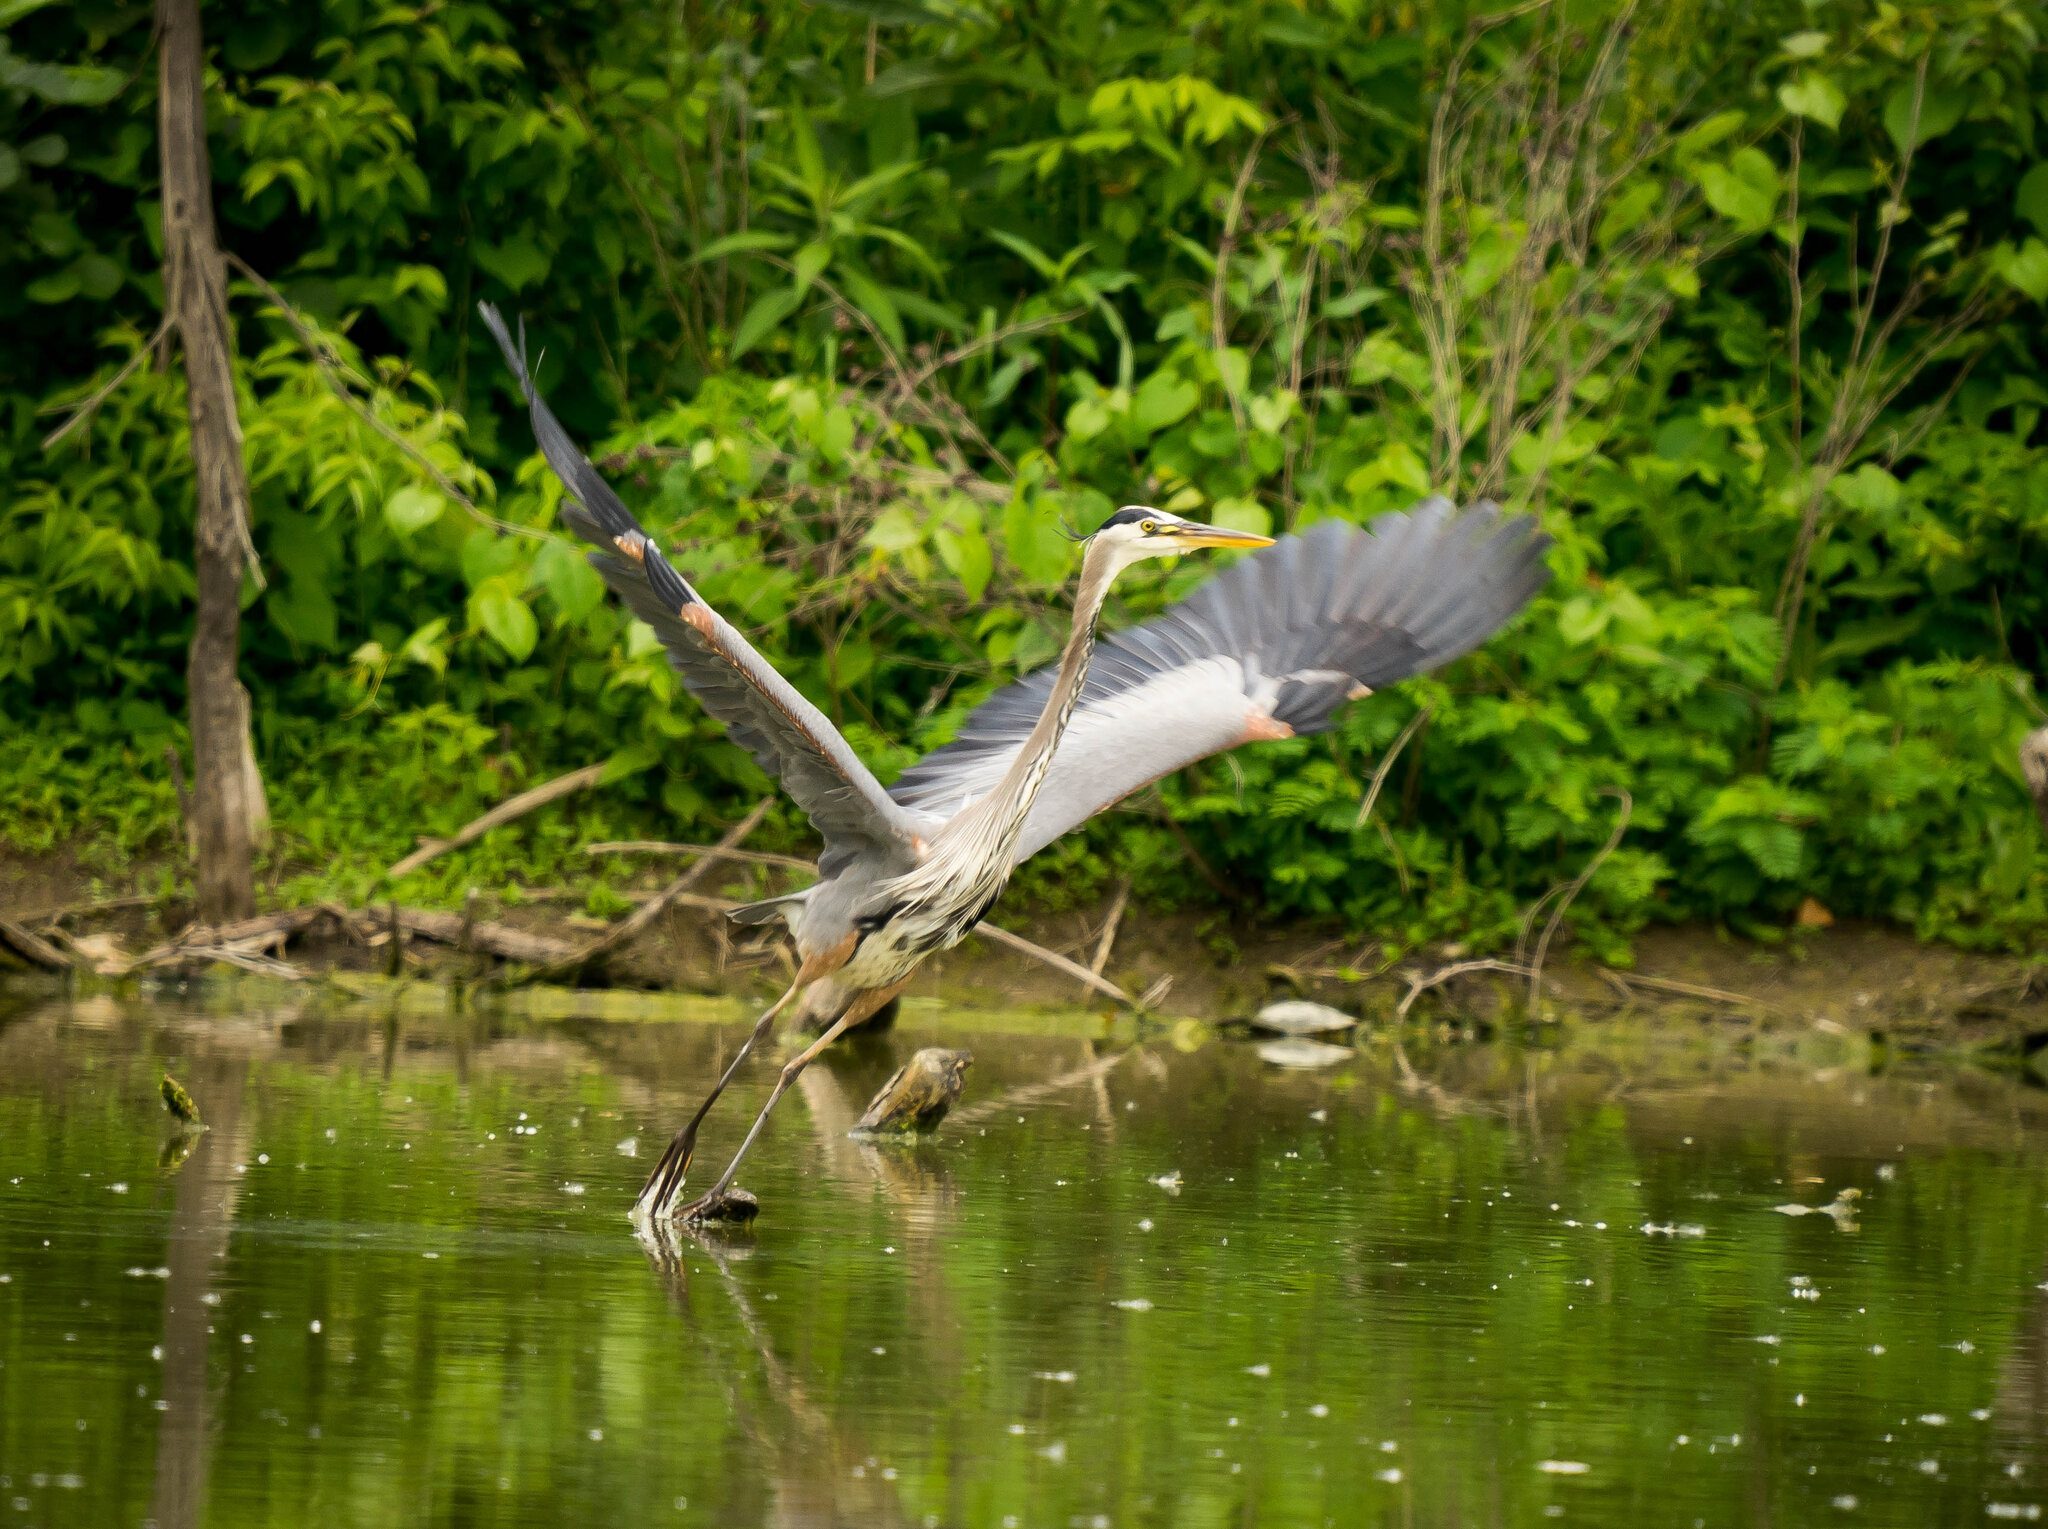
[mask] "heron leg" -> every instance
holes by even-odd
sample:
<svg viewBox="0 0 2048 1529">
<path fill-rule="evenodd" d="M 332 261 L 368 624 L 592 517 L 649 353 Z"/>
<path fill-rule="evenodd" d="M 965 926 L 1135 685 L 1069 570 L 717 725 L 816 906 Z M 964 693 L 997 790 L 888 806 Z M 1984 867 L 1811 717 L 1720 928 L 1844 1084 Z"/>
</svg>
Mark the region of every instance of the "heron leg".
<svg viewBox="0 0 2048 1529">
<path fill-rule="evenodd" d="M 777 1102 L 808 1064 L 848 1030 L 863 1022 L 891 1001 L 907 986 L 907 979 L 890 987 L 859 993 L 829 1029 L 784 1066 L 770 1094 L 741 1145 L 719 1179 L 703 1197 L 677 1212 L 678 1219 L 686 1221 L 715 1219 L 739 1165 L 759 1135 Z"/>
<path fill-rule="evenodd" d="M 694 1155 L 697 1131 L 712 1106 L 731 1081 L 753 1048 L 768 1036 L 776 1018 L 807 984 L 800 972 L 798 979 L 762 1016 L 689 1122 L 676 1134 L 641 1189 L 633 1207 L 634 1218 L 661 1217 L 676 1198 Z"/>
</svg>

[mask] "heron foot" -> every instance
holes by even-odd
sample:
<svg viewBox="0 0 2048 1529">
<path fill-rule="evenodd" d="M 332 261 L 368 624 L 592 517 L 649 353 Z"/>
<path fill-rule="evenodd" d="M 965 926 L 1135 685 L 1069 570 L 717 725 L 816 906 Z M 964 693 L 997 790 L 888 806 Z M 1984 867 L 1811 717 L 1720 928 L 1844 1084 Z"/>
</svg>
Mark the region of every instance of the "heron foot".
<svg viewBox="0 0 2048 1529">
<path fill-rule="evenodd" d="M 686 1224 L 701 1225 L 717 1223 L 743 1225 L 752 1221 L 759 1213 L 760 1206 L 755 1196 L 743 1189 L 734 1188 L 726 1191 L 708 1194 L 674 1213 L 674 1220 Z"/>
</svg>

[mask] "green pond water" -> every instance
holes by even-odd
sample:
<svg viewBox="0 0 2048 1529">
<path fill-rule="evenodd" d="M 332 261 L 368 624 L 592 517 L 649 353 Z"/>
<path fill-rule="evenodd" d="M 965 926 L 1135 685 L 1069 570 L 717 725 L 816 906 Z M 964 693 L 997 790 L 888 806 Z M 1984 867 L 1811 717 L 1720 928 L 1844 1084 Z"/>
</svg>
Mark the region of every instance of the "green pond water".
<svg viewBox="0 0 2048 1529">
<path fill-rule="evenodd" d="M 199 1008 L 101 998 L 0 1009 L 0 1525 L 1495 1525 L 1972 1525 L 2037 1519 L 2048 1494 L 2048 1103 L 2021 1081 L 1928 1061 L 1873 1070 L 1846 1038 L 1769 1043 L 1734 1029 L 1563 1027 L 1561 1040 L 1393 1049 L 1380 1039 L 1326 1071 L 1284 1071 L 1246 1041 L 1189 1028 L 1140 1033 L 1091 1015 L 969 1014 L 913 1003 L 895 1033 L 821 1063 L 788 1098 L 742 1178 L 765 1207 L 751 1230 L 644 1246 L 623 1217 L 639 1177 L 745 1026 L 737 1005 L 649 1018 L 406 1015 L 263 998 Z M 868 1148 L 844 1134 L 874 1089 L 920 1044 L 967 1046 L 977 1057 L 960 1111 L 922 1148 Z M 155 1090 L 166 1065 L 189 1086 L 212 1125 L 180 1163 Z M 714 1115 L 697 1177 L 706 1180 L 766 1090 L 764 1061 Z M 1776 1207 L 1821 1204 L 1858 1188 L 1851 1212 L 1793 1216 Z"/>
</svg>

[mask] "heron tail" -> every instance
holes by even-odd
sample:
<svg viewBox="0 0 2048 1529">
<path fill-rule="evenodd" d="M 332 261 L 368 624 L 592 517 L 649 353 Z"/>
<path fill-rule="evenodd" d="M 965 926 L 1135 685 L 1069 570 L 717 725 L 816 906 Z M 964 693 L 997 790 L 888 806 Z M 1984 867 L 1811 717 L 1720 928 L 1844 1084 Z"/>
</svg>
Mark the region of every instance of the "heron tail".
<svg viewBox="0 0 2048 1529">
<path fill-rule="evenodd" d="M 756 926 L 769 923 L 779 917 L 787 922 L 801 903 L 807 898 L 810 888 L 801 891 L 755 902 L 737 905 L 727 911 L 727 917 L 734 923 L 746 926 Z"/>
</svg>

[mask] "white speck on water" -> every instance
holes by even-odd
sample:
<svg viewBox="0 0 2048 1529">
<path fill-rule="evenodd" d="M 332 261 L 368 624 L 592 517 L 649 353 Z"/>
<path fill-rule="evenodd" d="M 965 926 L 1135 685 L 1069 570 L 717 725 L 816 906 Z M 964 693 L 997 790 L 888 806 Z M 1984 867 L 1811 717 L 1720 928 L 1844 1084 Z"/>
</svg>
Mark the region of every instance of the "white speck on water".
<svg viewBox="0 0 2048 1529">
<path fill-rule="evenodd" d="M 126 1194 L 130 1188 L 126 1182 L 113 1182 L 108 1187 L 111 1192 L 117 1194 Z"/>
<path fill-rule="evenodd" d="M 886 1356 L 888 1351 L 885 1346 L 878 1345 L 871 1348 L 871 1353 L 876 1356 Z"/>
<path fill-rule="evenodd" d="M 520 1110 L 517 1114 L 517 1119 L 523 1122 L 529 1119 L 528 1113 Z"/>
<path fill-rule="evenodd" d="M 1973 1409 L 1970 1415 L 1975 1421 L 1988 1421 L 1992 1415 L 1991 1409 L 1986 1408 Z"/>
<path fill-rule="evenodd" d="M 222 1301 L 219 1292 L 207 1291 L 200 1298 L 202 1304 L 212 1307 L 218 1307 Z"/>
<path fill-rule="evenodd" d="M 1764 1334 L 1756 1337 L 1753 1341 L 1760 1344 L 1775 1346 L 1781 1344 L 1782 1340 L 1780 1336 L 1773 1334 Z"/>
<path fill-rule="evenodd" d="M 1925 1459 L 1917 1462 L 1917 1468 L 1923 1475 L 1938 1475 L 1940 1471 L 1939 1462 L 1933 1459 Z"/>
<path fill-rule="evenodd" d="M 331 1143 L 337 1141 L 338 1137 L 338 1132 L 336 1128 L 330 1127 L 325 1129 L 324 1134 L 325 1140 Z"/>
<path fill-rule="evenodd" d="M 1545 1460 L 1539 1462 L 1536 1467 L 1539 1472 L 1556 1475 L 1582 1475 L 1588 1473 L 1589 1467 L 1585 1462 L 1562 1460 Z"/>
<path fill-rule="evenodd" d="M 439 1260 L 440 1254 L 435 1251 L 426 1251 L 421 1254 L 423 1259 L 432 1260 Z"/>
<path fill-rule="evenodd" d="M 1881 1344 L 1874 1344 L 1870 1346 L 1869 1351 L 1873 1356 L 1883 1356 L 1886 1352 L 1885 1346 Z"/>
<path fill-rule="evenodd" d="M 586 1186 L 579 1182 L 567 1182 L 562 1185 L 562 1192 L 572 1196 L 580 1196 L 586 1193 Z"/>
<path fill-rule="evenodd" d="M 1245 1373 L 1262 1379 L 1271 1375 L 1271 1368 L 1269 1364 L 1261 1363 L 1245 1367 Z"/>
<path fill-rule="evenodd" d="M 881 1250 L 886 1255 L 892 1255 L 896 1252 L 896 1248 L 892 1245 L 885 1245 Z"/>
<path fill-rule="evenodd" d="M 1936 1427 L 1943 1426 L 1949 1421 L 1946 1415 L 1936 1412 L 1930 1412 L 1919 1416 L 1918 1421 L 1924 1425 Z"/>
<path fill-rule="evenodd" d="M 1843 1511 L 1853 1511 L 1858 1505 L 1858 1500 L 1853 1494 L 1840 1494 L 1831 1499 L 1831 1506 Z"/>
<path fill-rule="evenodd" d="M 1320 1419 L 1329 1416 L 1329 1407 L 1325 1404 L 1318 1403 L 1310 1406 L 1308 1410 L 1311 1416 Z"/>
<path fill-rule="evenodd" d="M 1699 1238 L 1706 1236 L 1706 1230 L 1703 1225 L 1687 1223 L 1668 1223 L 1660 1224 L 1647 1222 L 1640 1228 L 1645 1235 L 1658 1235 L 1670 1238 Z"/>
<path fill-rule="evenodd" d="M 1593 1225 L 1594 1229 L 1603 1231 L 1607 1229 L 1607 1224 L 1603 1221 L 1596 1221 Z"/>
<path fill-rule="evenodd" d="M 161 1363 L 163 1355 L 163 1350 L 161 1345 L 153 1345 L 150 1352 L 152 1361 Z"/>
<path fill-rule="evenodd" d="M 1178 1194 L 1182 1188 L 1183 1180 L 1181 1173 L 1177 1169 L 1151 1178 L 1150 1182 L 1172 1194 Z"/>
<path fill-rule="evenodd" d="M 1393 1453 L 1397 1451 L 1399 1447 L 1398 1442 L 1390 1439 L 1381 1442 L 1379 1448 L 1382 1453 Z"/>
<path fill-rule="evenodd" d="M 1876 1177 L 1883 1181 L 1891 1181 L 1896 1178 L 1897 1170 L 1896 1165 L 1889 1163 L 1884 1163 L 1877 1166 L 1875 1170 Z"/>
<path fill-rule="evenodd" d="M 1375 1479 L 1388 1484 L 1398 1484 L 1403 1478 L 1403 1471 L 1398 1467 L 1388 1467 L 1375 1473 Z"/>
<path fill-rule="evenodd" d="M 169 1268 L 160 1266 L 153 1268 L 136 1266 L 125 1270 L 126 1277 L 135 1278 L 150 1278 L 167 1279 L 169 1275 Z"/>
<path fill-rule="evenodd" d="M 1075 1372 L 1067 1369 L 1057 1371 L 1044 1371 L 1034 1372 L 1034 1378 L 1066 1384 L 1072 1384 L 1076 1378 Z"/>
<path fill-rule="evenodd" d="M 257 1161 L 259 1165 L 267 1165 L 270 1160 L 266 1152 L 257 1154 Z"/>
<path fill-rule="evenodd" d="M 1803 1393 L 1796 1393 L 1793 1399 L 1794 1405 L 1798 1407 L 1804 1407 L 1806 1403 L 1806 1399 Z"/>
<path fill-rule="evenodd" d="M 1327 1121 L 1328 1117 L 1327 1109 L 1319 1108 L 1308 1113 L 1311 1120 L 1319 1123 Z"/>
<path fill-rule="evenodd" d="M 320 1319 L 315 1318 L 310 1321 L 309 1326 L 309 1331 L 313 1334 L 317 1335 L 321 1333 L 323 1329 L 323 1325 Z"/>
<path fill-rule="evenodd" d="M 412 1145 L 409 1141 L 402 1144 L 402 1150 L 407 1151 L 412 1150 Z"/>
<path fill-rule="evenodd" d="M 1135 1312 L 1145 1312 L 1153 1309 L 1153 1303 L 1148 1299 L 1140 1297 L 1116 1301 L 1112 1304 L 1119 1309 Z"/>
<path fill-rule="evenodd" d="M 1992 1503 L 1986 1506 L 1987 1517 L 2004 1520 L 2039 1521 L 2042 1515 L 2040 1504 Z"/>
<path fill-rule="evenodd" d="M 591 1442 L 602 1442 L 604 1435 L 601 1428 L 592 1428 L 588 1430 L 587 1436 Z"/>
<path fill-rule="evenodd" d="M 1065 1441 L 1055 1441 L 1038 1451 L 1039 1455 L 1053 1463 L 1060 1464 L 1065 1462 L 1067 1453 Z"/>
<path fill-rule="evenodd" d="M 1143 1218 L 1137 1223 L 1139 1231 L 1148 1232 L 1154 1230 L 1154 1222 L 1149 1218 Z"/>
<path fill-rule="evenodd" d="M 240 1342 L 244 1345 L 252 1345 L 254 1340 L 252 1334 L 246 1333 L 240 1334 Z"/>
<path fill-rule="evenodd" d="M 616 1143 L 615 1150 L 618 1154 L 631 1158 L 638 1157 L 638 1141 L 637 1136 L 629 1136 Z"/>
<path fill-rule="evenodd" d="M 1020 1422 L 1008 1425 L 1007 1432 L 1013 1436 L 1022 1436 L 1028 1432 L 1027 1425 Z"/>
</svg>

